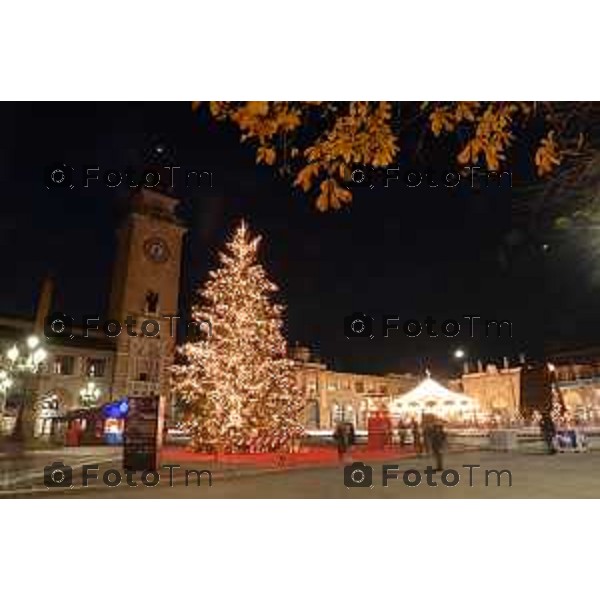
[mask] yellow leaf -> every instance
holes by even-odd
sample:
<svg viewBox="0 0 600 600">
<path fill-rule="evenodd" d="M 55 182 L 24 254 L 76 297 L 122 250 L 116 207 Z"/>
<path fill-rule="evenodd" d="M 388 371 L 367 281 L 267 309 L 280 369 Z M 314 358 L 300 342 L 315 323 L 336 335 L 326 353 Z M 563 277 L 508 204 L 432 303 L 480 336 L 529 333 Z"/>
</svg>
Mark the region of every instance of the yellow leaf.
<svg viewBox="0 0 600 600">
<path fill-rule="evenodd" d="M 546 138 L 542 139 L 539 147 L 536 152 L 534 160 L 537 170 L 538 176 L 543 176 L 552 172 L 561 162 L 561 157 L 558 145 L 554 139 L 554 131 L 550 131 Z"/>
<path fill-rule="evenodd" d="M 464 148 L 459 154 L 457 158 L 459 164 L 465 164 L 472 163 L 476 162 L 472 156 L 472 141 L 469 141 Z"/>
</svg>

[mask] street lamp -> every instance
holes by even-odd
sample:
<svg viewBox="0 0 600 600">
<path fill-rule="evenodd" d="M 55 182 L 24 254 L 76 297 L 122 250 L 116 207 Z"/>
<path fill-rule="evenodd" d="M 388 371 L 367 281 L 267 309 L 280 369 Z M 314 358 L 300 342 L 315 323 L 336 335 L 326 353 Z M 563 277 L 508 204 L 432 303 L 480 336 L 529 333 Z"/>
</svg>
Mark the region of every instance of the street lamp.
<svg viewBox="0 0 600 600">
<path fill-rule="evenodd" d="M 457 348 L 454 352 L 454 357 L 458 359 L 460 359 L 464 358 L 466 354 L 463 348 Z"/>
<path fill-rule="evenodd" d="M 82 401 L 82 405 L 87 406 L 95 406 L 98 400 L 101 395 L 101 390 L 93 381 L 89 381 L 85 387 L 81 388 L 80 392 L 80 396 Z"/>
<path fill-rule="evenodd" d="M 38 372 L 40 367 L 47 357 L 47 353 L 45 349 L 41 347 L 40 342 L 38 337 L 33 335 L 27 338 L 26 344 L 29 351 L 27 356 L 21 355 L 21 352 L 16 344 L 7 351 L 6 355 L 9 361 L 9 367 L 11 371 L 17 371 L 33 373 Z"/>
<path fill-rule="evenodd" d="M 8 391 L 13 385 L 13 380 L 6 371 L 0 369 L 0 391 L 2 394 L 2 403 L 0 406 L 0 416 L 3 414 L 6 402 L 6 399 Z"/>
</svg>

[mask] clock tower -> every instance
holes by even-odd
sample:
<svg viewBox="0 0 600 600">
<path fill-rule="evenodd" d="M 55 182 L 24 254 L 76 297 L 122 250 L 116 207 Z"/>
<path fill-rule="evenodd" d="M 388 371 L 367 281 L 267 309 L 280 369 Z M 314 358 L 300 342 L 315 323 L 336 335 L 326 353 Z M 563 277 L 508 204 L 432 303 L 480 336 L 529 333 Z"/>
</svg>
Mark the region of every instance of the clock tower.
<svg viewBox="0 0 600 600">
<path fill-rule="evenodd" d="M 141 188 L 129 200 L 126 213 L 117 231 L 117 248 L 109 308 L 109 317 L 119 322 L 122 329 L 116 340 L 116 350 L 112 390 L 112 399 L 133 395 L 143 396 L 157 394 L 165 401 L 169 391 L 169 368 L 173 361 L 175 346 L 174 328 L 177 322 L 171 318 L 178 315 L 178 300 L 180 280 L 182 241 L 185 229 L 174 213 L 179 200 L 151 189 Z"/>
</svg>

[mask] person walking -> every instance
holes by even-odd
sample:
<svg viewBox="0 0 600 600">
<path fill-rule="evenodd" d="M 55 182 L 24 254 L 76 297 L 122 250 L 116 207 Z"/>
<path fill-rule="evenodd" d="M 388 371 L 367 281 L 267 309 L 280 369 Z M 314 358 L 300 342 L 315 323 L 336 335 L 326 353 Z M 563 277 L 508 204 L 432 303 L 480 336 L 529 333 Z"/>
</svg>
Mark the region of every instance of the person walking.
<svg viewBox="0 0 600 600">
<path fill-rule="evenodd" d="M 356 437 L 354 425 L 352 422 L 346 423 L 346 451 L 351 456 L 353 449 L 356 442 Z M 349 460 L 352 460 L 350 456 Z"/>
<path fill-rule="evenodd" d="M 350 441 L 349 431 L 350 431 L 346 423 L 340 422 L 336 426 L 333 436 L 334 440 L 336 441 L 339 461 L 342 462 L 348 449 L 350 445 L 349 441 Z"/>
<path fill-rule="evenodd" d="M 431 449 L 436 461 L 436 470 L 443 470 L 443 453 L 446 447 L 447 437 L 442 422 L 437 422 L 431 425 L 429 436 L 429 441 Z"/>
</svg>

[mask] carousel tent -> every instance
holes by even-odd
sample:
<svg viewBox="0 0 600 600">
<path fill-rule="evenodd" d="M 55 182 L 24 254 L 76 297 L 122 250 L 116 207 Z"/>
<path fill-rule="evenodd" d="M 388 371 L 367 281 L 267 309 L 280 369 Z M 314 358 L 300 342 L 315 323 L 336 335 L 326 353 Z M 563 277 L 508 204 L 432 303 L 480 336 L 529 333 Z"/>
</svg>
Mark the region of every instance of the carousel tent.
<svg viewBox="0 0 600 600">
<path fill-rule="evenodd" d="M 390 404 L 390 413 L 395 416 L 417 416 L 428 413 L 444 418 L 467 418 L 472 417 L 479 412 L 479 405 L 477 400 L 466 395 L 449 390 L 428 376 L 412 390 L 401 396 L 393 399 Z"/>
</svg>

